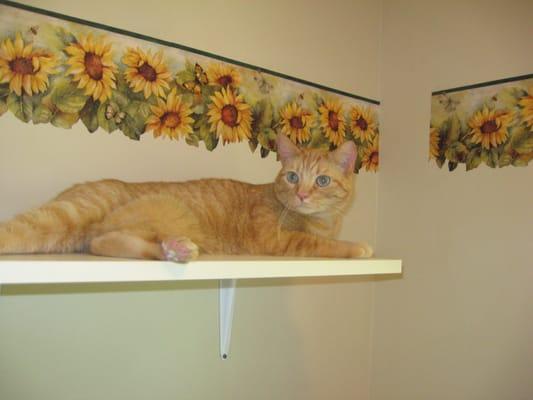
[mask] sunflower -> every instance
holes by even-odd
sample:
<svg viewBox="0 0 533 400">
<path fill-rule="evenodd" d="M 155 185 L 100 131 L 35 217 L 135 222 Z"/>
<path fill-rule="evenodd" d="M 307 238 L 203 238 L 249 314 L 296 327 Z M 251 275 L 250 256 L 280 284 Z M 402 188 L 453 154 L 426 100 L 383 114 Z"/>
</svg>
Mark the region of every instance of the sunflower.
<svg viewBox="0 0 533 400">
<path fill-rule="evenodd" d="M 476 112 L 467 124 L 472 128 L 469 134 L 473 143 L 481 143 L 482 147 L 489 150 L 491 146 L 496 147 L 505 142 L 508 137 L 507 127 L 513 116 L 510 111 L 498 110 L 489 110 L 485 105 L 482 110 Z"/>
<path fill-rule="evenodd" d="M 209 98 L 213 101 L 209 106 L 208 117 L 209 115 L 210 130 L 216 133 L 217 137 L 222 138 L 224 143 L 233 142 L 239 142 L 243 139 L 249 139 L 251 136 L 251 128 L 252 118 L 250 106 L 243 101 L 242 95 L 236 95 L 232 90 L 230 86 L 222 89 Z"/>
<path fill-rule="evenodd" d="M 519 103 L 523 108 L 521 113 L 522 113 L 523 120 L 532 132 L 533 130 L 533 86 L 528 89 L 528 95 L 520 99 Z"/>
<path fill-rule="evenodd" d="M 124 74 L 125 78 L 131 89 L 135 92 L 139 92 L 143 91 L 145 100 L 153 94 L 157 96 L 164 97 L 165 94 L 164 89 L 169 89 L 169 83 L 171 76 L 166 65 L 163 61 L 163 52 L 160 51 L 153 55 L 149 50 L 147 54 L 139 48 L 135 49 L 129 48 L 121 61 L 128 67 Z"/>
<path fill-rule="evenodd" d="M 431 126 L 430 130 L 430 134 L 429 159 L 435 159 L 439 157 L 440 147 L 440 134 L 438 129 Z"/>
<path fill-rule="evenodd" d="M 333 101 L 325 101 L 323 105 L 319 107 L 320 117 L 320 125 L 323 129 L 327 138 L 328 138 L 330 142 L 337 146 L 344 142 L 345 130 L 345 122 L 342 113 L 342 105 L 337 101 L 331 100 Z"/>
<path fill-rule="evenodd" d="M 238 86 L 241 81 L 241 78 L 236 68 L 230 65 L 217 63 L 218 64 L 212 64 L 208 67 L 207 72 L 208 80 L 211 85 L 219 85 L 223 87 L 227 87 L 229 86 L 234 87 Z"/>
<path fill-rule="evenodd" d="M 32 94 L 46 91 L 49 83 L 49 75 L 56 73 L 57 60 L 55 56 L 51 53 L 39 50 L 34 51 L 31 44 L 25 45 L 20 33 L 17 33 L 14 42 L 9 38 L 3 41 L 0 47 L 0 83 L 9 83 L 9 90 L 21 97 L 22 91 L 31 96 Z"/>
<path fill-rule="evenodd" d="M 373 111 L 370 107 L 353 106 L 351 110 L 351 119 L 350 123 L 353 135 L 357 138 L 363 142 L 372 140 L 371 139 L 375 136 L 377 129 Z"/>
<path fill-rule="evenodd" d="M 71 44 L 65 48 L 65 52 L 70 56 L 66 63 L 70 66 L 66 73 L 73 75 L 73 81 L 78 82 L 78 88 L 85 88 L 85 94 L 92 96 L 95 101 L 98 100 L 102 102 L 111 97 L 111 90 L 116 88 L 115 79 L 115 75 L 117 68 L 112 59 L 111 43 L 106 44 L 103 40 L 93 39 L 92 34 L 80 36 L 76 43 Z"/>
<path fill-rule="evenodd" d="M 314 121 L 312 114 L 302 109 L 296 102 L 288 103 L 280 112 L 281 120 L 281 131 L 289 137 L 294 143 L 302 143 L 310 139 L 311 135 L 310 130 Z"/>
<path fill-rule="evenodd" d="M 366 171 L 371 171 L 376 172 L 378 168 L 379 164 L 379 137 L 377 136 L 370 142 L 368 146 L 363 149 L 363 153 L 361 161 L 363 166 L 364 166 Z"/>
<path fill-rule="evenodd" d="M 178 139 L 181 137 L 187 137 L 193 132 L 192 123 L 195 121 L 190 116 L 192 112 L 190 105 L 182 100 L 182 97 L 176 94 L 176 89 L 172 89 L 166 98 L 166 102 L 162 98 L 157 98 L 158 105 L 151 106 L 152 115 L 148 119 L 146 123 L 146 129 L 153 132 L 154 137 L 166 136 L 172 139 Z"/>
</svg>

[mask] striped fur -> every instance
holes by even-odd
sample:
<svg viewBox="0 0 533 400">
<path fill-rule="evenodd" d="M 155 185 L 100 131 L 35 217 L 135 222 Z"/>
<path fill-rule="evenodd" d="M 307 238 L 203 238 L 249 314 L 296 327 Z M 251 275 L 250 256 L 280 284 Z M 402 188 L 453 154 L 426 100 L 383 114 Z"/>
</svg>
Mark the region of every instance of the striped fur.
<svg viewBox="0 0 533 400">
<path fill-rule="evenodd" d="M 337 241 L 333 239 L 339 229 L 343 212 L 350 203 L 352 196 L 352 174 L 355 152 L 353 144 L 347 144 L 330 153 L 316 150 L 298 150 L 287 138 L 280 135 L 278 145 L 282 168 L 273 184 L 256 185 L 225 179 L 206 179 L 176 183 L 165 182 L 129 183 L 116 180 L 105 180 L 75 185 L 41 207 L 17 216 L 13 219 L 0 225 L 0 254 L 86 252 L 109 256 L 155 259 L 176 259 L 175 252 L 171 258 L 166 250 L 172 244 L 186 253 L 177 261 L 185 261 L 195 258 L 197 254 L 234 254 L 333 257 L 368 257 L 373 252 L 367 244 Z M 315 181 L 318 174 L 331 176 L 331 183 L 326 187 L 318 187 Z M 298 184 L 289 183 L 286 176 L 289 171 L 296 172 L 300 178 Z M 308 197 L 302 202 L 296 193 L 304 191 Z"/>
</svg>

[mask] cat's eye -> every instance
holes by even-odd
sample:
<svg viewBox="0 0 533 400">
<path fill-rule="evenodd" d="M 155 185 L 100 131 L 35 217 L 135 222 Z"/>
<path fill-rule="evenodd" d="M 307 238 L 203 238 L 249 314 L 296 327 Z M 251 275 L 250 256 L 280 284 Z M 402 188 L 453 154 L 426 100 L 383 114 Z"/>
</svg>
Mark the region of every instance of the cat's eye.
<svg viewBox="0 0 533 400">
<path fill-rule="evenodd" d="M 325 175 L 321 175 L 316 178 L 316 184 L 320 187 L 324 187 L 329 185 L 331 181 L 331 177 Z"/>
<path fill-rule="evenodd" d="M 287 181 L 292 184 L 294 184 L 298 183 L 299 179 L 298 174 L 292 171 L 289 171 L 286 176 Z"/>
</svg>

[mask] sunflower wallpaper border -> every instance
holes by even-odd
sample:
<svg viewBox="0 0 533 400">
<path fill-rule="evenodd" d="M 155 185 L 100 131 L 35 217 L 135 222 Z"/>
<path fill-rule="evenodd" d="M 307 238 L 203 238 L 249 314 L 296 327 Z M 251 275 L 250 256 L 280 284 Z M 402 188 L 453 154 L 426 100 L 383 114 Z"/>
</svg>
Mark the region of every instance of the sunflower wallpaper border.
<svg viewBox="0 0 533 400">
<path fill-rule="evenodd" d="M 453 172 L 460 164 L 464 164 L 467 172 L 484 164 L 491 168 L 500 168 L 509 166 L 526 167 L 533 158 L 533 73 L 459 88 L 444 90 L 432 93 L 429 141 L 429 158 L 440 168 L 447 163 L 448 170 Z"/>
<path fill-rule="evenodd" d="M 333 149 L 345 141 L 354 141 L 358 149 L 358 156 L 354 171 L 377 171 L 379 163 L 379 140 L 378 101 L 355 95 L 173 43 L 8 1 L 0 0 L 0 117 L 8 111 L 25 123 L 48 124 L 67 129 L 80 122 L 91 133 L 101 130 L 110 133 L 121 133 L 132 140 L 139 140 L 145 135 L 185 142 L 197 148 L 201 143 L 211 152 L 219 146 L 247 140 L 252 153 L 258 149 L 262 159 L 275 150 L 275 138 L 280 131 L 301 147 Z"/>
</svg>

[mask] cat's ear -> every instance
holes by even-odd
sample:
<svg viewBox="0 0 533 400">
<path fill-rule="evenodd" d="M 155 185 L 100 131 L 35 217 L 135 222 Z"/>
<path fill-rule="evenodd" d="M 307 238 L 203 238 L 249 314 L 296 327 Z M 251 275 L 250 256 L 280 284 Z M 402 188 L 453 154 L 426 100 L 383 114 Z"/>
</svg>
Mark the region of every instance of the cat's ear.
<svg viewBox="0 0 533 400">
<path fill-rule="evenodd" d="M 354 169 L 357 156 L 357 147 L 353 141 L 346 141 L 334 151 L 330 153 L 330 159 L 342 168 L 345 174 L 352 173 Z"/>
<path fill-rule="evenodd" d="M 277 153 L 282 163 L 284 163 L 289 160 L 296 157 L 301 155 L 301 151 L 286 135 L 282 133 L 278 133 L 276 140 L 277 148 Z"/>
</svg>

